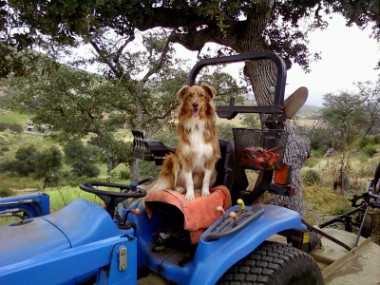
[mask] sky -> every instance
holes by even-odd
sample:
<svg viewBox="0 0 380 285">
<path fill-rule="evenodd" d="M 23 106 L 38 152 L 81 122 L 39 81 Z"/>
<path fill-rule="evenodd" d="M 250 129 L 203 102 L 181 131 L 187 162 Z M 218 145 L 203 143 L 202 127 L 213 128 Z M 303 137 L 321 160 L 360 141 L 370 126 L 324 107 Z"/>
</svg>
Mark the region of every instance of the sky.
<svg viewBox="0 0 380 285">
<path fill-rule="evenodd" d="M 346 27 L 344 18 L 339 15 L 335 15 L 330 19 L 325 19 L 329 22 L 329 26 L 323 30 L 317 30 L 309 33 L 309 49 L 311 53 L 319 52 L 321 56 L 321 60 L 310 62 L 311 73 L 307 73 L 295 63 L 287 73 L 287 84 L 285 94 L 285 98 L 301 86 L 307 87 L 309 91 L 308 99 L 305 105 L 310 105 L 323 106 L 323 95 L 329 93 L 338 94 L 342 91 L 353 91 L 357 90 L 354 83 L 367 81 L 376 82 L 380 74 L 380 70 L 375 70 L 376 65 L 380 58 L 380 44 L 374 39 L 370 38 L 370 28 L 361 31 L 357 26 Z M 180 56 L 189 58 L 195 61 L 196 54 L 184 50 L 184 48 L 178 45 L 177 52 Z"/>
<path fill-rule="evenodd" d="M 376 82 L 380 74 L 380 70 L 375 70 L 376 65 L 380 58 L 380 44 L 370 37 L 370 27 L 364 31 L 355 26 L 346 28 L 343 16 L 336 15 L 329 21 L 329 25 L 328 29 L 315 31 L 309 34 L 309 48 L 311 52 L 321 52 L 321 59 L 310 64 L 311 72 L 307 74 L 296 64 L 287 72 L 287 80 L 286 95 L 289 95 L 300 86 L 304 86 L 308 88 L 309 94 L 306 104 L 313 105 L 322 106 L 322 96 L 327 93 L 339 94 L 340 91 L 345 91 L 356 90 L 354 83 L 367 81 Z"/>
</svg>

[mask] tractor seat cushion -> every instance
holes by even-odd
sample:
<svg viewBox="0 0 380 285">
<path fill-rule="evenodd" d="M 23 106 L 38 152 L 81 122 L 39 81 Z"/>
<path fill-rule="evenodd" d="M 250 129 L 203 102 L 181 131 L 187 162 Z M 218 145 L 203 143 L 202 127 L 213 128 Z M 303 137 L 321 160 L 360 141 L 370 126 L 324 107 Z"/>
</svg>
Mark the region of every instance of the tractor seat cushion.
<svg viewBox="0 0 380 285">
<path fill-rule="evenodd" d="M 231 207 L 231 200 L 230 191 L 223 185 L 217 186 L 210 189 L 210 196 L 206 197 L 201 197 L 198 192 L 195 195 L 195 199 L 191 201 L 187 201 L 184 194 L 179 193 L 173 190 L 151 191 L 145 198 L 146 210 L 150 219 L 156 212 L 160 212 L 158 208 L 160 204 L 163 204 L 163 208 L 167 208 L 167 203 L 178 209 L 177 214 L 183 214 L 183 228 L 190 232 L 191 243 L 194 244 L 198 243 L 200 237 L 204 230 L 208 228 L 214 221 L 222 215 L 222 213 L 216 209 L 219 205 L 225 210 Z M 182 219 L 175 219 L 178 221 L 182 221 Z M 174 213 L 170 213 L 171 216 Z"/>
</svg>

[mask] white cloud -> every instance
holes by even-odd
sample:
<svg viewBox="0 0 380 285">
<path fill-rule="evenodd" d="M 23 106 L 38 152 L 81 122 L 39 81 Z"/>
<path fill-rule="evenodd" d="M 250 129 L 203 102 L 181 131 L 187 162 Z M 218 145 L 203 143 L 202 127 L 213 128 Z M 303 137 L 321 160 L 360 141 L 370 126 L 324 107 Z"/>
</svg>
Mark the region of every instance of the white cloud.
<svg viewBox="0 0 380 285">
<path fill-rule="evenodd" d="M 309 90 L 309 98 L 306 104 L 322 105 L 322 96 L 327 93 L 336 93 L 343 90 L 354 90 L 354 82 L 366 81 L 370 81 L 374 82 L 378 79 L 379 71 L 374 69 L 380 58 L 380 47 L 376 40 L 370 38 L 370 29 L 360 30 L 357 26 L 345 27 L 344 17 L 337 15 L 329 21 L 329 27 L 323 31 L 319 30 L 309 34 L 310 44 L 309 48 L 311 52 L 321 52 L 322 59 L 316 62 L 310 63 L 311 73 L 306 74 L 299 66 L 295 65 L 288 71 L 287 82 L 288 82 L 287 91 L 288 95 L 300 86 L 306 86 Z"/>
</svg>

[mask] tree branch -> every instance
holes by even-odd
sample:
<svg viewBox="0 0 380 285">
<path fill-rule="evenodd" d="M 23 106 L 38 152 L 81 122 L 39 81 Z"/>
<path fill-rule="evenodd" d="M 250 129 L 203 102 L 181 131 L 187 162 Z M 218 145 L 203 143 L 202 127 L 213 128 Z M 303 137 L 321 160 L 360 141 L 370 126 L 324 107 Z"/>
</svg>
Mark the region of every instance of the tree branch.
<svg viewBox="0 0 380 285">
<path fill-rule="evenodd" d="M 237 29 L 238 26 L 242 27 L 243 26 L 241 22 L 236 23 L 231 23 L 228 29 L 225 30 L 225 33 L 221 33 L 219 28 L 215 26 L 209 25 L 202 29 L 190 29 L 186 32 L 174 32 L 170 37 L 171 41 L 182 45 L 186 48 L 193 51 L 201 51 L 205 44 L 212 42 L 222 45 L 229 46 L 234 49 L 236 49 L 236 34 L 234 34 L 233 30 Z"/>
<path fill-rule="evenodd" d="M 100 60 L 102 62 L 106 64 L 118 78 L 121 78 L 123 74 L 122 75 L 116 66 L 116 65 L 111 62 L 110 58 L 104 55 L 104 51 L 96 44 L 94 40 L 90 40 L 92 41 L 89 41 L 91 45 L 97 53 Z"/>
<path fill-rule="evenodd" d="M 188 7 L 186 9 L 182 8 L 175 8 L 177 7 L 170 8 L 159 7 L 147 9 L 142 11 L 142 15 L 138 19 L 134 18 L 134 23 L 138 29 L 144 31 L 158 26 L 163 27 L 169 28 L 188 27 L 196 27 L 210 22 L 210 19 L 202 16 L 195 12 L 195 9 Z M 154 14 L 154 17 L 151 15 Z"/>
<path fill-rule="evenodd" d="M 177 107 L 175 106 L 171 106 L 163 115 L 159 116 L 155 116 L 145 122 L 144 126 L 148 126 L 152 123 L 155 123 L 151 125 L 150 134 L 148 135 L 152 135 L 158 131 L 169 122 L 172 118 L 171 115 L 170 117 L 172 111 Z"/>
<path fill-rule="evenodd" d="M 162 67 L 166 59 L 166 57 L 169 51 L 171 40 L 171 36 L 174 32 L 173 30 L 165 42 L 165 44 L 163 50 L 157 63 L 152 66 L 145 75 L 142 80 L 142 85 L 143 85 L 148 81 L 150 76 L 158 72 Z"/>
</svg>

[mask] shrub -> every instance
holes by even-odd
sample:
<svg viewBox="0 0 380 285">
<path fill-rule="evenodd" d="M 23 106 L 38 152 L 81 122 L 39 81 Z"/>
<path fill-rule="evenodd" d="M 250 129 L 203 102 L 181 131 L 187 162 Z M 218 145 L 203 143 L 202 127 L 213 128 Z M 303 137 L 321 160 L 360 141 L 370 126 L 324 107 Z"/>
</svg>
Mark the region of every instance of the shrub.
<svg viewBox="0 0 380 285">
<path fill-rule="evenodd" d="M 4 153 L 9 151 L 11 149 L 7 146 L 2 146 L 4 147 L 1 147 L 0 153 Z"/>
<path fill-rule="evenodd" d="M 360 149 L 363 149 L 366 145 L 370 144 L 374 144 L 374 138 L 372 137 L 364 137 L 360 139 L 359 144 Z"/>
<path fill-rule="evenodd" d="M 6 161 L 0 164 L 0 173 L 6 172 L 8 171 L 12 171 L 13 169 L 13 162 L 11 161 Z"/>
<path fill-rule="evenodd" d="M 323 157 L 326 151 L 326 149 L 324 148 L 321 148 L 317 149 L 311 149 L 310 154 L 311 157 L 315 158 L 319 158 Z"/>
<path fill-rule="evenodd" d="M 0 197 L 6 197 L 13 196 L 15 194 L 14 191 L 11 190 L 6 188 L 0 188 Z"/>
<path fill-rule="evenodd" d="M 380 134 L 379 134 L 375 136 L 374 137 L 374 143 L 376 144 L 380 144 Z"/>
<path fill-rule="evenodd" d="M 161 164 L 160 166 L 154 165 L 156 164 L 149 161 L 145 161 L 141 160 L 140 162 L 139 160 L 140 174 L 140 179 L 143 179 L 149 177 L 157 177 L 158 174 L 161 168 Z"/>
<path fill-rule="evenodd" d="M 23 131 L 23 127 L 21 125 L 14 123 L 13 124 L 9 124 L 8 128 L 13 132 L 20 133 L 24 132 Z"/>
<path fill-rule="evenodd" d="M 329 134 L 329 130 L 328 130 L 324 128 L 316 128 L 311 134 L 311 149 L 314 150 L 319 150 L 323 153 L 333 146 L 331 135 Z"/>
<path fill-rule="evenodd" d="M 303 166 L 306 167 L 312 168 L 318 164 L 318 159 L 314 157 L 310 157 L 304 162 Z"/>
<path fill-rule="evenodd" d="M 21 176 L 27 176 L 32 173 L 35 173 L 36 169 L 37 156 L 38 152 L 36 147 L 32 145 L 26 147 L 22 147 L 18 149 L 15 155 L 16 160 L 12 162 L 11 167 L 12 165 L 12 171 L 13 171 L 17 173 Z"/>
<path fill-rule="evenodd" d="M 114 171 L 112 171 L 108 173 L 108 177 L 112 179 L 114 179 L 118 177 L 118 174 Z"/>
<path fill-rule="evenodd" d="M 37 153 L 36 170 L 34 176 L 39 179 L 43 178 L 44 182 L 43 189 L 45 189 L 49 185 L 57 185 L 61 175 L 60 171 L 62 167 L 62 163 L 63 157 L 61 151 L 57 147 L 53 146 L 48 149 Z"/>
<path fill-rule="evenodd" d="M 81 176 L 86 176 L 91 178 L 98 177 L 100 173 L 100 170 L 96 165 L 92 164 L 83 164 L 79 162 L 71 165 L 73 169 L 72 170 L 73 175 L 78 177 Z"/>
<path fill-rule="evenodd" d="M 361 150 L 370 157 L 372 157 L 376 152 L 376 148 L 374 144 L 368 144 L 364 146 Z"/>
<path fill-rule="evenodd" d="M 7 128 L 7 124 L 6 123 L 0 122 L 0 131 L 2 132 L 6 130 Z"/>
<path fill-rule="evenodd" d="M 2 132 L 8 129 L 13 132 L 20 133 L 23 131 L 23 127 L 21 125 L 14 123 L 8 123 L 0 122 L 0 131 Z"/>
<path fill-rule="evenodd" d="M 129 180 L 130 178 L 130 173 L 127 171 L 125 170 L 123 170 L 119 172 L 119 179 L 124 180 Z"/>
<path fill-rule="evenodd" d="M 367 163 L 369 159 L 369 158 L 368 154 L 364 153 L 361 153 L 358 158 L 359 162 L 363 164 L 363 163 Z"/>
<path fill-rule="evenodd" d="M 305 185 L 309 186 L 318 184 L 321 182 L 321 178 L 318 172 L 312 169 L 308 169 L 304 171 L 303 170 L 301 174 L 302 176 L 302 180 Z"/>
<path fill-rule="evenodd" d="M 67 182 L 69 186 L 74 187 L 79 189 L 79 184 L 87 182 L 99 182 L 104 180 L 105 179 L 95 178 L 90 178 L 86 176 L 80 176 L 78 177 L 73 177 L 69 180 Z M 69 174 L 72 175 L 72 174 L 73 173 Z"/>
<path fill-rule="evenodd" d="M 100 169 L 96 165 L 98 158 L 98 149 L 92 146 L 88 146 L 83 144 L 81 140 L 77 139 L 78 140 L 72 140 L 66 143 L 64 147 L 65 159 L 66 162 L 70 167 L 71 165 L 73 177 L 87 176 L 88 177 L 97 177 L 100 173 Z"/>
</svg>

